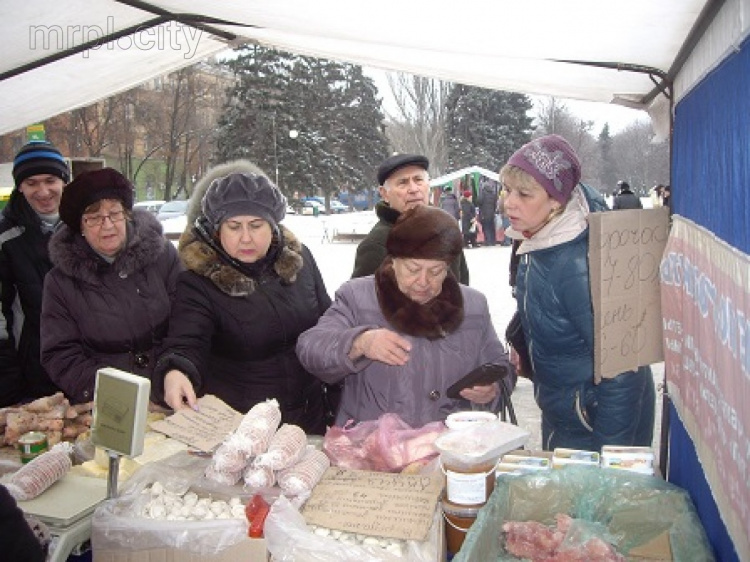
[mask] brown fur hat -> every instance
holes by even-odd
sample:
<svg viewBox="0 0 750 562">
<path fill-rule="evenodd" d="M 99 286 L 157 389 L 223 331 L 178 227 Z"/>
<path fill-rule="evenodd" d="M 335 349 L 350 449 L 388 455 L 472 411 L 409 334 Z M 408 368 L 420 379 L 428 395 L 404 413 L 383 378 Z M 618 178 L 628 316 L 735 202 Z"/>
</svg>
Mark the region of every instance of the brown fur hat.
<svg viewBox="0 0 750 562">
<path fill-rule="evenodd" d="M 120 200 L 127 211 L 132 210 L 134 197 L 134 188 L 130 181 L 118 171 L 111 168 L 105 168 L 81 173 L 63 189 L 59 210 L 60 219 L 73 231 L 77 233 L 81 232 L 81 218 L 86 208 L 94 203 L 103 199 L 113 199 Z"/>
<path fill-rule="evenodd" d="M 419 205 L 402 213 L 399 217 L 389 233 L 386 242 L 387 251 L 392 257 L 403 258 L 441 260 L 451 264 L 461 252 L 463 245 L 462 236 L 455 218 L 442 209 L 426 205 Z"/>
</svg>

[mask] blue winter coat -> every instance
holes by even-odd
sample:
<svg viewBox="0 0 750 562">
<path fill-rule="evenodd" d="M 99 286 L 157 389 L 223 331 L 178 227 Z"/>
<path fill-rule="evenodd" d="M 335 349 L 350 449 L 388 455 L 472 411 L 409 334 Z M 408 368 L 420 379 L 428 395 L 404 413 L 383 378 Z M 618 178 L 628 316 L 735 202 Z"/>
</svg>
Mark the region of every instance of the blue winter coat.
<svg viewBox="0 0 750 562">
<path fill-rule="evenodd" d="M 655 397 L 652 374 L 649 366 L 623 373 L 612 379 L 605 379 L 598 385 L 594 385 L 594 327 L 588 263 L 589 228 L 571 241 L 522 254 L 517 277 L 516 294 L 523 327 L 533 364 L 535 396 L 542 413 L 542 431 L 543 447 L 549 451 L 558 446 L 596 451 L 606 444 L 651 446 L 652 441 Z M 584 192 L 591 212 L 607 210 L 606 204 L 598 193 L 584 185 Z"/>
</svg>

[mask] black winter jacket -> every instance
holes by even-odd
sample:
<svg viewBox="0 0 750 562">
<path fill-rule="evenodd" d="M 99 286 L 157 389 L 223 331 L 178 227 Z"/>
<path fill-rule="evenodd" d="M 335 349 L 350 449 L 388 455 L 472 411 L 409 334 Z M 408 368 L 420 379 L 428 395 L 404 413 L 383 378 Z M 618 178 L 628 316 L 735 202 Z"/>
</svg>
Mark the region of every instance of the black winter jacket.
<svg viewBox="0 0 750 562">
<path fill-rule="evenodd" d="M 233 267 L 195 233 L 183 238 L 180 254 L 188 270 L 180 275 L 175 303 L 164 353 L 159 361 L 155 375 L 155 389 L 158 400 L 163 400 L 163 377 L 170 369 L 177 369 L 187 375 L 198 395 L 213 394 L 243 414 L 257 403 L 274 397 L 279 403 L 283 422 L 299 425 L 308 433 L 324 434 L 325 426 L 322 384 L 302 367 L 295 352 L 298 336 L 316 323 L 331 303 L 313 256 L 289 230 L 280 225 L 283 241 L 278 258 L 266 269 L 252 277 Z"/>
<path fill-rule="evenodd" d="M 636 209 L 642 209 L 643 207 L 639 197 L 629 190 L 624 190 L 614 197 L 613 206 L 613 210 Z"/>
<path fill-rule="evenodd" d="M 400 213 L 382 201 L 376 204 L 375 211 L 379 220 L 364 239 L 359 244 L 356 251 L 354 269 L 351 277 L 356 278 L 374 274 L 387 255 L 386 242 L 389 233 Z M 464 256 L 462 252 L 451 266 L 454 275 L 462 284 L 469 285 L 469 270 Z"/>
<path fill-rule="evenodd" d="M 54 235 L 50 243 L 50 254 L 55 266 L 45 281 L 42 317 L 42 360 L 46 369 L 72 402 L 92 401 L 96 372 L 100 368 L 109 366 L 150 378 L 167 332 L 170 312 L 178 275 L 183 268 L 175 248 L 163 235 L 161 225 L 149 211 L 134 210 L 128 226 L 128 242 L 111 265 L 93 251 L 84 238 L 64 226 Z"/>
<path fill-rule="evenodd" d="M 42 367 L 40 359 L 40 320 L 44 278 L 52 267 L 48 251 L 48 243 L 52 234 L 43 232 L 41 220 L 20 191 L 14 190 L 0 220 L 0 296 L 5 327 L 0 333 L 3 362 L 0 372 L 0 406 L 11 404 L 23 399 L 36 398 L 56 393 L 58 389 Z M 17 350 L 17 361 L 15 357 L 14 346 Z"/>
</svg>

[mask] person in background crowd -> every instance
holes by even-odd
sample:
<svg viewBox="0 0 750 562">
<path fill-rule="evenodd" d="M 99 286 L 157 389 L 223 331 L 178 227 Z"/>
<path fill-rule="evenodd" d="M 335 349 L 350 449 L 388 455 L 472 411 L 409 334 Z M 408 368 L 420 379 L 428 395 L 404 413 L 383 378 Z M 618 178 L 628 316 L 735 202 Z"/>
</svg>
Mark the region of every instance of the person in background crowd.
<svg viewBox="0 0 750 562">
<path fill-rule="evenodd" d="M 461 230 L 463 235 L 464 245 L 465 248 L 478 247 L 477 236 L 477 225 L 476 208 L 472 200 L 472 192 L 468 190 L 463 192 L 460 203 L 461 213 Z"/>
<path fill-rule="evenodd" d="M 395 154 L 383 161 L 378 168 L 377 177 L 381 199 L 376 205 L 375 210 L 379 220 L 357 247 L 352 278 L 361 277 L 374 274 L 387 255 L 385 243 L 388 233 L 401 213 L 417 205 L 428 205 L 429 188 L 428 159 L 422 155 L 404 154 Z M 469 285 L 469 270 L 464 256 L 462 252 L 451 266 L 454 274 L 460 283 Z"/>
<path fill-rule="evenodd" d="M 48 242 L 59 224 L 59 205 L 64 186 L 70 179 L 68 166 L 60 152 L 53 144 L 45 141 L 33 141 L 23 146 L 14 159 L 12 172 L 15 186 L 0 220 L 0 296 L 3 316 L 0 320 L 0 352 L 2 359 L 0 370 L 0 407 L 14 404 L 21 401 L 53 394 L 59 390 L 42 367 L 40 360 L 40 321 L 44 277 L 52 267 L 48 251 Z"/>
<path fill-rule="evenodd" d="M 395 413 L 414 427 L 445 419 L 450 413 L 471 408 L 471 403 L 489 405 L 496 402 L 500 394 L 498 383 L 462 389 L 459 399 L 448 398 L 446 390 L 475 367 L 488 363 L 509 366 L 506 351 L 494 331 L 485 295 L 458 283 L 449 266 L 460 253 L 463 245 L 457 222 L 446 212 L 434 207 L 419 205 L 402 212 L 388 234 L 386 244 L 388 254 L 374 275 L 348 281 L 338 289 L 334 303 L 316 325 L 303 333 L 297 342 L 297 355 L 305 368 L 328 383 L 344 382 L 344 387 L 336 424 L 374 420 L 384 413 Z M 516 382 L 511 378 L 504 381 L 510 391 Z"/>
<path fill-rule="evenodd" d="M 499 190 L 499 184 L 493 181 L 483 177 L 480 181 L 480 190 L 478 196 L 478 204 L 479 218 L 484 238 L 484 246 L 494 246 L 496 243 L 496 232 L 497 228 L 496 221 L 496 216 L 498 212 Z"/>
<path fill-rule="evenodd" d="M 652 208 L 657 208 L 662 206 L 662 194 L 664 186 L 661 184 L 657 184 L 649 190 L 649 197 L 652 204 Z"/>
<path fill-rule="evenodd" d="M 110 167 L 80 174 L 65 188 L 60 205 L 60 217 L 64 224 L 50 241 L 50 256 L 55 266 L 45 278 L 41 333 L 41 356 L 44 367 L 72 403 L 92 401 L 97 369 L 112 367 L 150 378 L 167 328 L 178 275 L 182 268 L 176 249 L 163 235 L 161 225 L 150 212 L 133 208 L 133 185 L 121 174 Z"/>
<path fill-rule="evenodd" d="M 460 218 L 460 204 L 459 200 L 454 192 L 452 187 L 449 185 L 444 188 L 439 200 L 439 207 L 451 215 L 458 221 Z"/>
<path fill-rule="evenodd" d="M 588 262 L 589 232 L 587 217 L 593 212 L 606 210 L 606 203 L 596 191 L 580 183 L 581 167 L 578 156 L 566 140 L 556 135 L 549 135 L 534 140 L 518 149 L 500 171 L 505 209 L 512 223 L 507 234 L 519 241 L 517 252 L 520 259 L 515 284 L 515 295 L 525 338 L 532 361 L 534 393 L 542 414 L 542 443 L 545 450 L 561 447 L 599 451 L 603 445 L 651 446 L 654 426 L 655 392 L 651 369 L 647 365 L 603 380 L 597 385 L 594 381 L 594 316 L 592 305 Z"/>
<path fill-rule="evenodd" d="M 613 206 L 613 210 L 638 209 L 643 209 L 642 203 L 639 197 L 633 193 L 628 183 L 624 181 L 618 181 L 618 192 L 614 197 Z"/>
<path fill-rule="evenodd" d="M 661 195 L 662 206 L 667 207 L 671 216 L 672 211 L 671 204 L 671 187 L 668 185 L 662 186 Z"/>
<path fill-rule="evenodd" d="M 188 225 L 180 240 L 179 252 L 188 270 L 181 274 L 164 353 L 159 360 L 154 378 L 155 396 L 175 410 L 196 406 L 197 395 L 213 394 L 241 413 L 245 413 L 258 403 L 274 397 L 279 403 L 283 422 L 298 425 L 308 433 L 322 435 L 326 429 L 326 397 L 321 382 L 306 371 L 297 359 L 295 347 L 299 334 L 315 324 L 332 303 L 311 252 L 281 222 L 285 217 L 287 201 L 278 188 L 252 162 L 234 161 L 213 169 L 195 187 L 189 208 Z"/>
</svg>

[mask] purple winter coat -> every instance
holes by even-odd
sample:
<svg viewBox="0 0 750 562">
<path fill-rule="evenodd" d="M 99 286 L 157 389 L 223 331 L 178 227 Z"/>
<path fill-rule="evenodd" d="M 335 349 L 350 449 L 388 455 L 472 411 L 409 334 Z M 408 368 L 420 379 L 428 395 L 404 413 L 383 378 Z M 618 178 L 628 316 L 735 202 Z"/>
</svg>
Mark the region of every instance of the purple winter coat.
<svg viewBox="0 0 750 562">
<path fill-rule="evenodd" d="M 163 236 L 161 224 L 148 211 L 134 210 L 128 226 L 128 239 L 125 247 L 110 264 L 93 251 L 83 237 L 64 226 L 54 235 L 50 243 L 50 255 L 55 266 L 45 278 L 41 321 L 41 351 L 42 363 L 52 379 L 73 403 L 92 401 L 96 372 L 100 368 L 109 366 L 150 378 L 163 340 L 167 333 L 171 302 L 174 296 L 178 275 L 183 268 L 175 247 Z"/>
<path fill-rule="evenodd" d="M 452 412 L 470 409 L 470 403 L 463 399 L 450 399 L 445 395 L 448 387 L 475 368 L 485 363 L 508 364 L 508 356 L 493 327 L 485 295 L 462 284 L 460 290 L 463 298 L 464 320 L 456 331 L 443 338 L 432 340 L 400 334 L 412 342 L 409 362 L 404 366 L 391 366 L 362 357 L 353 362 L 347 357 L 354 339 L 365 330 L 384 327 L 397 331 L 383 316 L 376 296 L 375 277 L 371 275 L 345 282 L 336 293 L 335 301 L 314 327 L 300 335 L 297 345 L 297 355 L 306 369 L 327 383 L 345 382 L 335 425 L 344 425 L 349 419 L 357 422 L 376 419 L 385 413 L 396 413 L 414 428 L 433 421 L 442 421 Z"/>
</svg>

